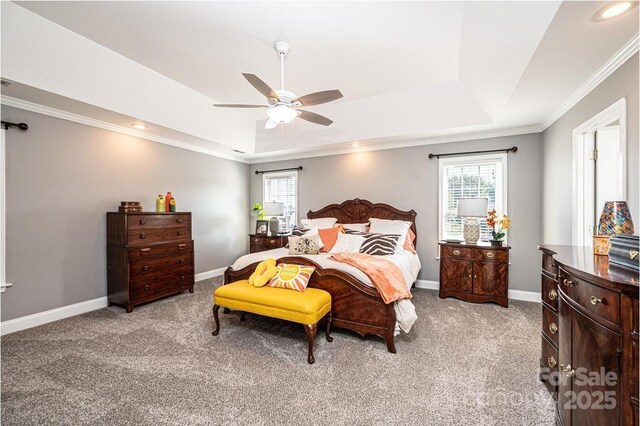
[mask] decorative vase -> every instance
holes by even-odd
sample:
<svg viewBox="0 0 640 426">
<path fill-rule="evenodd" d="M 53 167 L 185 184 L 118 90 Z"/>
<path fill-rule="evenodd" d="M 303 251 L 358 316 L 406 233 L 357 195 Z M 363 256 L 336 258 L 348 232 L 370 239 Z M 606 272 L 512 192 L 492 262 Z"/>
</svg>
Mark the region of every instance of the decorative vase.
<svg viewBox="0 0 640 426">
<path fill-rule="evenodd" d="M 166 194 L 165 199 L 165 210 L 166 212 L 170 212 L 170 202 L 173 198 L 173 197 L 170 191 Z"/>
<path fill-rule="evenodd" d="M 156 200 L 156 212 L 165 212 L 166 210 L 166 205 L 164 197 L 160 194 Z"/>
<path fill-rule="evenodd" d="M 280 223 L 279 218 L 274 216 L 270 218 L 269 225 L 270 233 L 273 237 L 273 235 L 278 235 L 280 231 Z"/>
<path fill-rule="evenodd" d="M 463 235 L 464 239 L 467 244 L 476 244 L 480 237 L 480 227 L 477 218 L 473 217 L 467 217 L 464 223 L 463 231 Z"/>
<path fill-rule="evenodd" d="M 503 246 L 503 241 L 501 240 L 490 240 L 490 245 L 493 246 Z"/>
</svg>

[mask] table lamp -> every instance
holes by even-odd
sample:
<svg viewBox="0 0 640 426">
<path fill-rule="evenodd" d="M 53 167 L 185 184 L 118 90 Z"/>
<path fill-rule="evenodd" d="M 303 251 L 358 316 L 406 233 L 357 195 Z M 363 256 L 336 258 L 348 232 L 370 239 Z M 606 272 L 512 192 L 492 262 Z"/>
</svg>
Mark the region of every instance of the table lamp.
<svg viewBox="0 0 640 426">
<path fill-rule="evenodd" d="M 279 217 L 283 216 L 284 212 L 284 204 L 280 202 L 265 202 L 264 205 L 264 212 L 265 216 L 270 217 L 269 226 L 271 236 L 279 234 L 280 230 L 280 224 Z"/>
<path fill-rule="evenodd" d="M 488 203 L 488 198 L 462 198 L 458 200 L 458 206 L 457 217 L 466 217 L 464 224 L 463 233 L 464 239 L 467 244 L 476 244 L 480 237 L 480 227 L 478 219 L 480 217 L 484 217 L 487 215 Z"/>
<path fill-rule="evenodd" d="M 594 241 L 594 254 L 603 255 L 608 255 L 610 245 L 609 238 L 613 235 L 622 234 L 633 235 L 634 228 L 631 216 L 627 203 L 624 201 L 606 201 L 600 217 L 597 229 L 597 235 L 593 235 Z"/>
</svg>

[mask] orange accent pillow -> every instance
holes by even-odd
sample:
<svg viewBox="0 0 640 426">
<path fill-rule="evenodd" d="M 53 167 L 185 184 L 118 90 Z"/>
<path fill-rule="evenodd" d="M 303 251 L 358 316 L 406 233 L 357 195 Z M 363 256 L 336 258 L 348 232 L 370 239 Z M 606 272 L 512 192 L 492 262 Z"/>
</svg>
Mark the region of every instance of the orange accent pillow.
<svg viewBox="0 0 640 426">
<path fill-rule="evenodd" d="M 413 243 L 416 237 L 415 233 L 410 229 L 409 228 L 403 247 L 406 250 L 415 254 L 417 254 L 415 247 Z"/>
<path fill-rule="evenodd" d="M 338 233 L 344 233 L 344 229 L 343 229 L 342 225 L 337 225 L 336 227 L 330 228 L 319 229 L 318 232 L 321 240 L 324 245 L 321 250 L 323 252 L 328 252 L 332 249 L 336 242 L 338 237 Z"/>
<path fill-rule="evenodd" d="M 281 264 L 283 263 L 277 265 L 277 273 L 270 281 L 267 285 L 267 287 L 283 288 L 304 292 L 306 289 L 311 276 L 315 270 L 315 267 L 292 264 Z"/>
</svg>

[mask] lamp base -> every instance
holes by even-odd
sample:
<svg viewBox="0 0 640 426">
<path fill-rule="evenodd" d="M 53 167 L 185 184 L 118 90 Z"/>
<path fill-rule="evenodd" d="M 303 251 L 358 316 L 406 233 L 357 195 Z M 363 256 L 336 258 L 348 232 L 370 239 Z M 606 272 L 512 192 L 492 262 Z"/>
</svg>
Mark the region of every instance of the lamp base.
<svg viewBox="0 0 640 426">
<path fill-rule="evenodd" d="M 476 244 L 480 237 L 480 228 L 479 221 L 474 217 L 469 217 L 465 219 L 463 231 L 463 235 L 464 239 L 467 244 Z"/>
<path fill-rule="evenodd" d="M 270 234 L 273 236 L 278 235 L 280 231 L 280 223 L 279 218 L 274 216 L 270 218 L 269 225 Z"/>
</svg>

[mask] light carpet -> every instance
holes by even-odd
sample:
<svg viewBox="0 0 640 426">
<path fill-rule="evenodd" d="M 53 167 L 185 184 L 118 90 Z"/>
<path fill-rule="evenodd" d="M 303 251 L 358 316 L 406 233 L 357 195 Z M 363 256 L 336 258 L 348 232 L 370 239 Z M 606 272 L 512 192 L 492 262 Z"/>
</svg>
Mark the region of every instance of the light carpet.
<svg viewBox="0 0 640 426">
<path fill-rule="evenodd" d="M 220 278 L 197 283 L 193 294 L 186 293 L 136 308 L 130 315 L 118 307 L 107 308 L 2 337 L 2 425 L 71 425 L 314 424 L 535 425 L 554 424 L 553 400 L 538 379 L 541 312 L 540 304 L 512 301 L 508 310 L 491 304 L 471 304 L 452 299 L 440 300 L 435 291 L 414 290 L 414 301 L 419 318 L 410 334 L 396 337 L 397 354 L 389 354 L 382 339 L 363 338 L 347 331 L 334 330 L 332 344 L 318 333 L 314 366 L 306 363 L 306 338 L 302 326 L 247 314 L 247 321 L 241 322 L 237 313 L 221 314 L 221 335 L 212 337 L 211 292 L 220 282 Z"/>
</svg>

